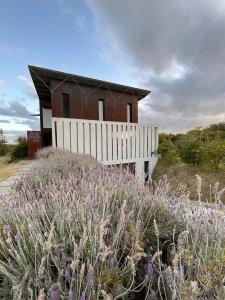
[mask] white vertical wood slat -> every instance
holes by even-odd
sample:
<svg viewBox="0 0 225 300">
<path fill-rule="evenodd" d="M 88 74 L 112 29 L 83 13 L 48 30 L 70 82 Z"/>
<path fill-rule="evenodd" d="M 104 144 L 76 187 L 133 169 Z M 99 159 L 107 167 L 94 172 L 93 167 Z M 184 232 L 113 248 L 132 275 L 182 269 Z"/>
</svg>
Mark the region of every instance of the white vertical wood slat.
<svg viewBox="0 0 225 300">
<path fill-rule="evenodd" d="M 56 139 L 55 141 L 56 133 L 56 128 L 54 128 L 58 125 L 57 124 L 56 120 L 53 120 L 52 118 L 52 146 L 55 147 L 56 147 Z"/>
<path fill-rule="evenodd" d="M 97 123 L 97 140 L 96 138 L 97 144 L 97 160 L 101 161 L 102 157 L 101 152 L 102 143 L 101 145 L 101 124 L 99 123 Z"/>
<path fill-rule="evenodd" d="M 155 155 L 156 157 L 156 152 L 158 148 L 158 128 L 156 127 L 154 127 L 155 141 L 155 147 L 154 152 L 155 150 Z"/>
<path fill-rule="evenodd" d="M 113 160 L 114 162 L 118 160 L 117 145 L 117 125 L 115 124 L 113 124 L 113 134 L 112 132 L 113 140 Z"/>
<path fill-rule="evenodd" d="M 118 123 L 118 134 L 117 132 L 118 138 L 118 161 L 121 162 L 122 158 L 122 148 L 121 143 L 122 139 L 121 130 L 121 124 Z"/>
<path fill-rule="evenodd" d="M 123 139 L 122 146 L 123 144 L 122 150 L 122 154 L 123 160 L 127 159 L 126 154 L 126 138 L 127 134 L 126 129 L 126 125 L 123 125 L 121 126 L 122 130 L 122 134 L 123 132 L 122 137 L 122 141 Z"/>
<path fill-rule="evenodd" d="M 131 150 L 132 152 L 131 147 L 131 139 L 132 129 L 131 125 L 127 125 L 127 159 L 130 160 L 131 158 Z"/>
<path fill-rule="evenodd" d="M 145 131 L 144 138 L 144 157 L 147 158 L 148 158 L 148 150 L 147 152 L 148 148 L 147 141 L 148 143 L 147 138 L 147 136 L 148 132 L 147 134 L 148 127 L 146 126 L 144 126 L 145 130 L 144 133 Z"/>
<path fill-rule="evenodd" d="M 136 159 L 139 159 L 140 157 L 139 141 L 139 125 L 137 125 L 136 128 L 136 137 L 135 135 L 136 143 Z"/>
<path fill-rule="evenodd" d="M 106 162 L 107 160 L 107 150 L 108 144 L 106 138 L 107 134 L 106 136 L 106 124 L 104 124 L 106 123 L 102 124 L 102 156 L 103 162 Z"/>
<path fill-rule="evenodd" d="M 152 145 L 151 140 L 151 126 L 148 126 L 148 157 L 151 157 L 151 143 Z"/>
<path fill-rule="evenodd" d="M 135 125 L 132 125 L 132 159 L 136 158 L 135 157 Z"/>
<path fill-rule="evenodd" d="M 91 123 L 91 130 L 90 134 L 91 140 L 91 155 L 96 158 L 97 158 L 96 149 L 96 134 L 95 123 Z"/>
<path fill-rule="evenodd" d="M 108 135 L 108 162 L 111 162 L 112 160 L 112 127 L 111 123 L 107 125 L 108 129 L 107 127 L 108 132 L 107 137 Z"/>
<path fill-rule="evenodd" d="M 69 125 L 69 121 L 64 119 L 64 149 L 66 150 L 70 150 L 70 132 Z"/>
<path fill-rule="evenodd" d="M 63 148 L 63 120 L 60 120 L 60 118 L 57 122 L 57 140 L 58 148 L 64 149 Z"/>
<path fill-rule="evenodd" d="M 84 137 L 85 141 L 84 139 L 85 149 L 85 154 L 90 154 L 90 137 L 89 126 L 89 122 L 85 122 L 84 125 Z"/>
<path fill-rule="evenodd" d="M 143 155 L 142 157 L 144 158 L 145 156 L 145 149 L 144 142 L 145 130 L 145 126 L 143 126 L 141 127 L 142 135 L 142 144 L 143 150 L 142 148 L 143 153 L 142 151 Z"/>
<path fill-rule="evenodd" d="M 84 153 L 84 140 L 83 127 L 83 123 L 78 122 L 78 153 Z"/>
<path fill-rule="evenodd" d="M 154 147 L 153 134 L 153 129 L 151 126 L 151 156 L 152 158 L 152 154 Z"/>
<path fill-rule="evenodd" d="M 140 157 L 143 158 L 144 158 L 144 149 L 143 145 L 144 135 L 144 127 L 142 126 L 138 127 L 140 128 Z"/>
<path fill-rule="evenodd" d="M 79 152 L 78 151 L 77 142 L 77 122 L 71 122 L 71 151 L 75 153 Z"/>
</svg>

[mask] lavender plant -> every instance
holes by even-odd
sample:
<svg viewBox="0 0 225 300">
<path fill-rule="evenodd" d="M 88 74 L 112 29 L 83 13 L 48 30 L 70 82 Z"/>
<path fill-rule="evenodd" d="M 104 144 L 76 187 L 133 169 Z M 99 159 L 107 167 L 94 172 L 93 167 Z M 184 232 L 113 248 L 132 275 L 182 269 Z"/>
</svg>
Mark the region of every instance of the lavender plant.
<svg viewBox="0 0 225 300">
<path fill-rule="evenodd" d="M 222 212 L 218 207 L 210 208 L 197 203 L 193 206 L 188 200 L 188 195 L 182 186 L 175 192 L 171 192 L 166 177 L 156 186 L 150 188 L 141 184 L 129 172 L 112 167 L 103 166 L 90 156 L 74 154 L 65 151 L 48 148 L 39 152 L 37 161 L 30 173 L 16 183 L 7 198 L 0 198 L 1 211 L 0 230 L 0 299 L 67 299 L 71 300 L 114 299 L 224 299 L 223 286 L 224 270 L 223 263 L 225 250 L 223 241 L 224 219 Z M 216 254 L 216 259 L 211 258 Z"/>
</svg>

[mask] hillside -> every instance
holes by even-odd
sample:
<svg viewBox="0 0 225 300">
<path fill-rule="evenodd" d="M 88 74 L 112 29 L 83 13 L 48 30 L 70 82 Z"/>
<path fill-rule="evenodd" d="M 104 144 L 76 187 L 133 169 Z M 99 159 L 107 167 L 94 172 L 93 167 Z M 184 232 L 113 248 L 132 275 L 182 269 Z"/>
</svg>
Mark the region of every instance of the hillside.
<svg viewBox="0 0 225 300">
<path fill-rule="evenodd" d="M 196 174 L 202 178 L 202 201 L 209 202 L 215 202 L 215 184 L 219 183 L 218 190 L 225 188 L 225 169 L 214 170 L 209 168 L 205 166 L 193 165 L 189 164 L 181 163 L 177 165 L 169 166 L 164 163 L 162 159 L 159 159 L 158 163 L 154 171 L 152 179 L 157 182 L 166 174 L 172 190 L 175 190 L 178 186 L 178 185 L 182 184 L 186 185 L 187 191 L 190 191 L 190 200 L 198 200 Z M 221 201 L 225 204 L 225 192 L 221 196 Z"/>
</svg>

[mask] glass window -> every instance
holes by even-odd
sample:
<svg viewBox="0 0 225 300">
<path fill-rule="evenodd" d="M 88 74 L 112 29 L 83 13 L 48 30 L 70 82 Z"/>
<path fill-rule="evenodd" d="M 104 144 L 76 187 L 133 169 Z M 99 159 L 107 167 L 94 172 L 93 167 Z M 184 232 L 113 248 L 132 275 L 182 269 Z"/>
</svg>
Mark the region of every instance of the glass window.
<svg viewBox="0 0 225 300">
<path fill-rule="evenodd" d="M 52 110 L 47 108 L 42 108 L 43 124 L 43 128 L 52 128 Z"/>
<path fill-rule="evenodd" d="M 104 121 L 105 120 L 104 105 L 104 100 L 99 100 L 99 119 L 100 121 Z"/>
<path fill-rule="evenodd" d="M 127 104 L 127 121 L 128 123 L 132 122 L 132 105 L 131 104 Z"/>
<path fill-rule="evenodd" d="M 70 116 L 70 103 L 69 94 L 63 94 L 63 117 L 65 118 L 69 118 Z"/>
</svg>

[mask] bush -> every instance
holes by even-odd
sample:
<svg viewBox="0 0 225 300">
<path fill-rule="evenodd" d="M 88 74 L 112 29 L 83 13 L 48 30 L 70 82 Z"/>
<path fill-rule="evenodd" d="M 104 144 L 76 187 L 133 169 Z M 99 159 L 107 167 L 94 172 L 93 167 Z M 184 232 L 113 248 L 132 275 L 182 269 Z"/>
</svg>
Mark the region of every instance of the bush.
<svg viewBox="0 0 225 300">
<path fill-rule="evenodd" d="M 179 155 L 177 150 L 172 141 L 168 139 L 164 139 L 159 145 L 158 150 L 158 154 L 160 154 L 161 155 L 164 162 L 169 165 L 174 165 L 179 163 L 180 161 Z"/>
<path fill-rule="evenodd" d="M 16 142 L 17 142 L 17 144 L 12 146 L 12 148 L 9 155 L 10 156 L 9 161 L 10 162 L 14 161 L 18 159 L 27 157 L 28 155 L 28 148 L 27 141 L 25 137 L 19 137 Z"/>
<path fill-rule="evenodd" d="M 5 156 L 7 154 L 8 150 L 8 146 L 6 145 L 7 141 L 4 135 L 3 136 L 3 132 L 1 128 L 0 130 L 0 156 Z"/>
<path fill-rule="evenodd" d="M 91 299 L 96 300 L 124 299 L 216 299 L 224 299 L 223 289 L 224 267 L 224 234 L 225 226 L 222 208 L 210 210 L 202 205 L 188 203 L 186 193 L 176 194 L 171 191 L 166 178 L 157 185 L 149 188 L 139 183 L 132 174 L 113 167 L 103 166 L 90 156 L 75 154 L 50 148 L 43 151 L 30 173 L 15 184 L 13 192 L 5 199 L 1 199 L 0 238 L 0 299 L 66 299 L 70 300 Z"/>
<path fill-rule="evenodd" d="M 4 144 L 0 143 L 0 156 L 5 156 L 7 154 L 8 150 L 8 148 L 6 144 Z"/>
<path fill-rule="evenodd" d="M 51 299 L 63 297 L 67 299 L 102 299 L 107 296 L 116 299 L 135 299 L 135 293 L 139 290 L 149 295 L 153 292 L 144 285 L 152 264 L 157 267 L 158 262 L 153 256 L 157 249 L 157 245 L 152 248 L 152 231 L 154 235 L 154 215 L 156 219 L 160 229 L 164 230 L 163 223 L 163 216 L 167 215 L 166 231 L 170 241 L 173 241 L 173 228 L 175 217 L 164 205 L 163 213 L 159 213 L 160 207 L 148 188 L 138 183 L 134 176 L 126 171 L 122 171 L 116 168 L 103 166 L 90 156 L 74 154 L 50 148 L 43 150 L 44 154 L 39 153 L 40 158 L 29 175 L 15 185 L 13 196 L 1 208 L 2 217 L 0 221 L 0 229 L 2 241 L 0 245 L 0 275 L 4 280 L 0 286 L 0 297 L 4 294 L 6 298 L 12 293 L 15 299 L 29 299 L 31 292 L 35 299 L 44 294 Z M 148 280 L 149 284 L 157 291 L 158 286 Z M 159 236 L 159 245 L 163 244 L 165 240 L 165 234 L 162 243 Z"/>
<path fill-rule="evenodd" d="M 218 170 L 220 164 L 225 158 L 225 141 L 215 140 L 205 145 L 205 146 L 203 150 L 203 159 L 205 163 L 210 165 L 211 164 L 214 168 Z"/>
</svg>

